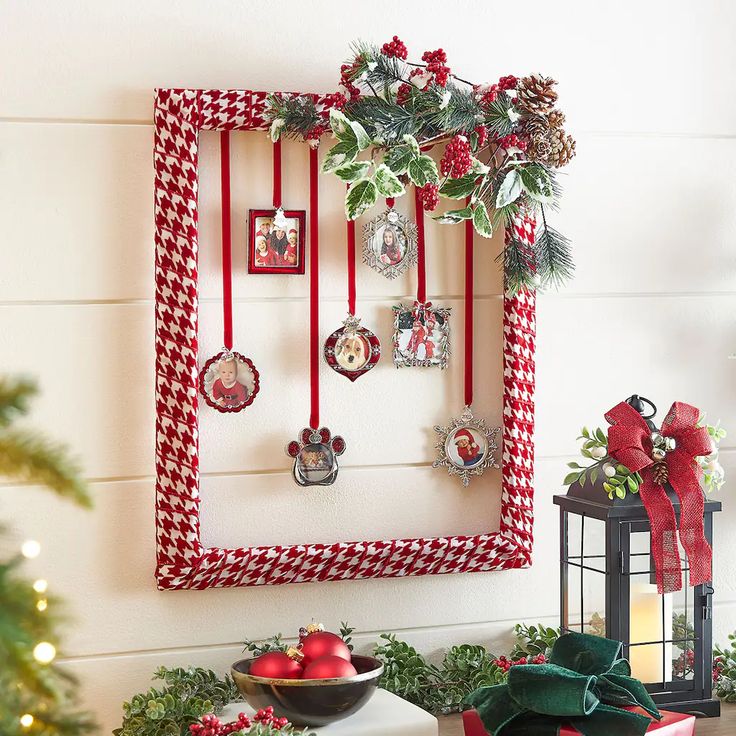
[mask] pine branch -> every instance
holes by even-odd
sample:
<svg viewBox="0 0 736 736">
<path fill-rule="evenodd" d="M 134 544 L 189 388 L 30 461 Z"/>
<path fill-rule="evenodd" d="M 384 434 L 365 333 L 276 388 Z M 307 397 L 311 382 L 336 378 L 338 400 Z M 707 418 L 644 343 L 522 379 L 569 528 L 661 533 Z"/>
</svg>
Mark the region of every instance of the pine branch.
<svg viewBox="0 0 736 736">
<path fill-rule="evenodd" d="M 511 98 L 506 93 L 502 93 L 487 107 L 486 118 L 486 124 L 491 132 L 499 137 L 511 134 L 514 130 L 516 126 L 509 116 L 509 111 L 513 106 Z"/>
<path fill-rule="evenodd" d="M 37 386 L 32 380 L 23 378 L 12 379 L 8 378 L 0 378 L 0 428 L 8 426 L 16 417 L 27 414 L 29 409 L 29 400 L 37 394 Z"/>
<path fill-rule="evenodd" d="M 505 289 L 513 295 L 525 289 L 534 289 L 536 285 L 536 266 L 533 251 L 530 246 L 511 235 L 507 240 L 503 250 L 497 259 L 502 262 L 504 275 Z"/>
<path fill-rule="evenodd" d="M 76 463 L 69 458 L 66 448 L 56 444 L 27 430 L 6 430 L 0 433 L 0 476 L 26 483 L 46 486 L 62 497 L 68 498 L 85 507 L 91 507 L 91 502 L 85 482 L 79 477 L 80 471 Z"/>
<path fill-rule="evenodd" d="M 279 119 L 283 120 L 282 134 L 293 139 L 301 140 L 317 125 L 324 122 L 317 111 L 313 99 L 309 96 L 290 97 L 279 95 L 269 95 L 267 102 L 268 109 L 267 115 L 270 120 Z"/>
<path fill-rule="evenodd" d="M 452 84 L 448 84 L 446 90 L 450 92 L 450 99 L 447 105 L 441 110 L 439 106 L 444 91 L 438 88 L 433 88 L 437 96 L 437 104 L 424 117 L 426 125 L 434 131 L 440 131 L 448 134 L 461 133 L 470 133 L 478 124 L 478 117 L 482 112 L 471 91 L 461 89 Z"/>
<path fill-rule="evenodd" d="M 544 208 L 542 208 L 542 225 L 538 230 L 537 236 L 534 248 L 536 255 L 537 267 L 542 284 L 549 284 L 558 287 L 571 278 L 574 270 L 574 266 L 571 253 L 570 242 L 567 238 L 547 225 L 544 213 Z"/>
<path fill-rule="evenodd" d="M 405 134 L 414 135 L 417 130 L 415 117 L 412 110 L 409 106 L 403 107 L 378 97 L 370 96 L 362 96 L 346 104 L 344 112 L 349 118 L 361 120 L 368 133 L 373 137 L 379 136 L 388 142 L 400 141 Z"/>
</svg>

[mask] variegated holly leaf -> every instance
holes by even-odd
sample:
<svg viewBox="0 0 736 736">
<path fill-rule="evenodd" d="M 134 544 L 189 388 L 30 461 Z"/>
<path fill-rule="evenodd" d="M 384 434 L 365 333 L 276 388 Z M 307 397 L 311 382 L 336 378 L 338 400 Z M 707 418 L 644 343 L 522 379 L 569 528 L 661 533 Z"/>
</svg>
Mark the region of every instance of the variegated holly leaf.
<svg viewBox="0 0 736 736">
<path fill-rule="evenodd" d="M 450 199 L 463 199 L 470 195 L 475 190 L 478 177 L 475 175 L 467 175 L 457 179 L 448 178 L 439 190 L 441 195 Z"/>
<path fill-rule="evenodd" d="M 403 142 L 408 145 L 414 154 L 415 157 L 419 157 L 421 153 L 419 145 L 415 137 L 409 134 L 405 134 L 402 138 Z"/>
<path fill-rule="evenodd" d="M 389 149 L 384 156 L 383 161 L 394 174 L 399 175 L 406 173 L 410 162 L 420 154 L 415 153 L 411 146 L 405 144 L 401 144 Z"/>
<path fill-rule="evenodd" d="M 517 169 L 514 168 L 507 173 L 499 189 L 496 200 L 496 208 L 499 209 L 513 202 L 518 198 L 522 191 L 522 181 Z"/>
<path fill-rule="evenodd" d="M 367 161 L 355 161 L 338 167 L 333 171 L 340 179 L 346 182 L 353 182 L 366 176 L 371 166 L 371 162 Z"/>
<path fill-rule="evenodd" d="M 340 141 L 328 151 L 323 160 L 321 166 L 322 173 L 329 173 L 338 168 L 354 162 L 358 154 L 358 149 L 356 145 L 347 141 Z"/>
<path fill-rule="evenodd" d="M 405 188 L 394 172 L 385 164 L 381 164 L 377 168 L 374 176 L 374 180 L 379 194 L 384 197 L 397 197 L 405 194 Z"/>
<path fill-rule="evenodd" d="M 436 164 L 432 158 L 426 155 L 421 155 L 410 162 L 407 172 L 410 179 L 417 187 L 422 187 L 429 183 L 439 183 L 439 176 Z"/>
<path fill-rule="evenodd" d="M 376 203 L 378 196 L 377 188 L 374 182 L 369 179 L 363 179 L 354 183 L 350 188 L 347 193 L 345 201 L 345 211 L 348 219 L 354 220 Z"/>
<path fill-rule="evenodd" d="M 486 238 L 491 238 L 493 233 L 491 221 L 486 206 L 483 201 L 478 201 L 475 205 L 473 212 L 473 224 L 477 233 Z"/>
<path fill-rule="evenodd" d="M 440 215 L 435 216 L 433 219 L 442 224 L 454 224 L 473 218 L 473 211 L 470 206 L 462 209 L 448 211 Z"/>
</svg>

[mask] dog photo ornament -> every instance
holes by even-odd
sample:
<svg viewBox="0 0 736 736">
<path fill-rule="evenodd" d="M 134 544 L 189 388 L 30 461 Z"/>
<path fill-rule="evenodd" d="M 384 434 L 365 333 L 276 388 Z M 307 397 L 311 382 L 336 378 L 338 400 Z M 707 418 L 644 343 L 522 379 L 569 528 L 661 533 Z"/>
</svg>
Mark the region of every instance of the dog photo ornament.
<svg viewBox="0 0 736 736">
<path fill-rule="evenodd" d="M 323 353 L 327 364 L 335 371 L 353 381 L 370 370 L 378 363 L 381 354 L 380 343 L 376 335 L 369 330 L 360 326 L 360 318 L 350 315 L 344 320 L 343 326 L 332 333 L 325 342 Z"/>
</svg>

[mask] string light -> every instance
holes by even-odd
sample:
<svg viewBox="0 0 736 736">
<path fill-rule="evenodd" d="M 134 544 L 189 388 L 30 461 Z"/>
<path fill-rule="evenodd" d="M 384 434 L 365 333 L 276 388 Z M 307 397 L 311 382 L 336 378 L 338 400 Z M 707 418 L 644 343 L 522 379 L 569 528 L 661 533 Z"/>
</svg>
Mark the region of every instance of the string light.
<svg viewBox="0 0 736 736">
<path fill-rule="evenodd" d="M 53 661 L 56 655 L 56 649 L 50 642 L 41 642 L 33 649 L 33 655 L 36 660 L 37 661 L 42 664 L 48 664 Z"/>
<path fill-rule="evenodd" d="M 24 557 L 28 559 L 32 559 L 37 558 L 41 551 L 41 545 L 37 541 L 33 540 L 27 540 L 22 544 L 21 548 L 21 552 Z"/>
<path fill-rule="evenodd" d="M 33 584 L 33 588 L 36 593 L 42 594 L 46 592 L 48 587 L 47 581 L 43 579 L 37 579 Z"/>
<path fill-rule="evenodd" d="M 36 607 L 38 611 L 42 612 L 46 610 L 48 604 L 46 599 L 41 599 L 36 602 Z"/>
<path fill-rule="evenodd" d="M 27 714 L 22 715 L 20 719 L 20 723 L 23 728 L 29 728 L 33 725 L 34 719 L 31 714 L 25 713 Z"/>
</svg>

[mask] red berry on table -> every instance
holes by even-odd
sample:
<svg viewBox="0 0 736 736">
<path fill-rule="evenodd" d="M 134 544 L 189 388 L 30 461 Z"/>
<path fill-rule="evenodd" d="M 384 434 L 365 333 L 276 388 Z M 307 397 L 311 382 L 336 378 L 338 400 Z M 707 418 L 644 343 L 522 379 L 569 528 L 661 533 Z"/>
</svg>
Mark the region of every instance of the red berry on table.
<svg viewBox="0 0 736 736">
<path fill-rule="evenodd" d="M 356 675 L 357 671 L 350 661 L 334 655 L 327 655 L 311 661 L 304 669 L 303 679 L 317 679 L 340 678 L 350 677 Z"/>
<path fill-rule="evenodd" d="M 330 655 L 339 657 L 349 662 L 351 658 L 350 650 L 340 636 L 330 632 L 322 631 L 318 631 L 308 635 L 301 643 L 301 652 L 303 656 L 302 664 L 305 668 L 313 661 L 322 657 Z"/>
</svg>

